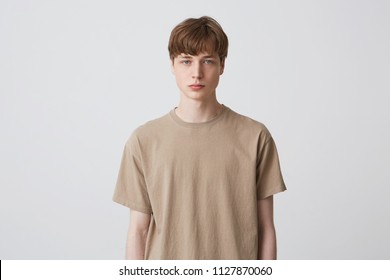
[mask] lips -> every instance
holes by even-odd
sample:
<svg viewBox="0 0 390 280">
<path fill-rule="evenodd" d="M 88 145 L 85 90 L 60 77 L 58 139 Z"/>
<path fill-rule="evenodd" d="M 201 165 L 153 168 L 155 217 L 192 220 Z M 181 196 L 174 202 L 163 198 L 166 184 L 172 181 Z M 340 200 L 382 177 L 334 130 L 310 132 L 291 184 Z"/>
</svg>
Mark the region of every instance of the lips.
<svg viewBox="0 0 390 280">
<path fill-rule="evenodd" d="M 189 86 L 192 90 L 199 90 L 205 87 L 204 85 L 198 84 L 193 84 Z"/>
</svg>

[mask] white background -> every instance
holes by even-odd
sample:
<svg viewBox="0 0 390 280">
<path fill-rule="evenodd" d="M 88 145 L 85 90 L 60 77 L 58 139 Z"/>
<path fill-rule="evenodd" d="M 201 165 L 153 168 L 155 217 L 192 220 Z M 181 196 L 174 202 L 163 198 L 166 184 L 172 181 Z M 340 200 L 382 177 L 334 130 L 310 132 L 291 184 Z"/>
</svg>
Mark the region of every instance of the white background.
<svg viewBox="0 0 390 280">
<path fill-rule="evenodd" d="M 0 0 L 0 259 L 122 259 L 129 216 L 129 210 L 111 201 L 124 144 L 133 130 L 144 122 L 162 116 L 178 104 L 179 93 L 169 67 L 167 44 L 171 29 L 185 18 L 209 15 L 218 20 L 229 37 L 230 45 L 226 68 L 217 91 L 218 100 L 236 111 L 266 124 L 275 139 L 288 191 L 275 197 L 275 220 L 278 238 L 278 258 L 283 259 L 388 259 L 390 255 L 389 191 L 390 141 L 390 2 L 385 0 L 347 1 L 209 1 L 116 1 L 78 0 L 56 1 L 50 0 L 22 1 Z"/>
</svg>

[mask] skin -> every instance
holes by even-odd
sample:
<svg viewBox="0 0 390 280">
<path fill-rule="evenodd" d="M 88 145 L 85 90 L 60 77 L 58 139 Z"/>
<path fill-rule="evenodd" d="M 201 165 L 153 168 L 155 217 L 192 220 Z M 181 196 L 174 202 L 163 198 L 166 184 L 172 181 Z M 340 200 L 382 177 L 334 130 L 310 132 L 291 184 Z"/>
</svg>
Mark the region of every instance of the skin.
<svg viewBox="0 0 390 280">
<path fill-rule="evenodd" d="M 258 251 L 258 260 L 276 260 L 277 256 L 277 251 L 276 232 L 274 224 L 273 211 L 273 195 L 266 198 L 258 201 L 258 224 L 259 228 Z"/>
<path fill-rule="evenodd" d="M 213 118 L 220 110 L 222 105 L 217 101 L 216 92 L 220 77 L 223 73 L 225 64 L 216 54 L 201 53 L 197 55 L 180 54 L 172 60 L 171 69 L 176 79 L 176 83 L 180 92 L 180 101 L 174 113 L 184 121 L 195 123 L 204 122 Z M 258 259 L 276 259 L 276 236 L 273 215 L 273 195 L 258 201 L 258 225 L 259 229 L 258 250 Z M 131 216 L 126 248 L 126 259 L 144 259 L 146 239 L 150 222 L 151 215 L 142 213 L 131 209 Z"/>
<path fill-rule="evenodd" d="M 224 68 L 224 62 L 215 54 L 201 53 L 195 56 L 183 54 L 179 55 L 173 59 L 171 69 L 176 79 L 176 83 L 180 92 L 180 102 L 175 112 L 183 121 L 195 123 L 204 122 L 214 117 L 221 108 L 221 104 L 216 100 L 216 89 L 218 85 L 220 76 L 223 74 Z M 196 85 L 199 84 L 203 86 L 202 88 L 192 88 L 191 85 Z"/>
<path fill-rule="evenodd" d="M 145 251 L 146 239 L 148 231 L 151 215 L 140 212 L 134 210 L 130 210 L 130 224 L 128 232 L 126 247 L 126 253 L 125 258 L 129 260 L 143 260 L 145 256 Z"/>
</svg>

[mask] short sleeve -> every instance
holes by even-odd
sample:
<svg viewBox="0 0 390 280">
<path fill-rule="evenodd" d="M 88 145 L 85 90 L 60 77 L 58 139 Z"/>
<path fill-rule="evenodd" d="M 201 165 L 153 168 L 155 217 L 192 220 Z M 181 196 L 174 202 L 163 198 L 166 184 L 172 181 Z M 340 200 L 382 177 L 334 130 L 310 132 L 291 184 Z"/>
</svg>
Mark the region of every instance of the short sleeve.
<svg viewBox="0 0 390 280">
<path fill-rule="evenodd" d="M 144 176 L 138 139 L 135 133 L 133 133 L 125 145 L 123 153 L 115 190 L 113 197 L 113 201 L 140 212 L 148 214 L 152 214 L 152 210 L 146 185 Z"/>
<path fill-rule="evenodd" d="M 259 144 L 257 165 L 256 174 L 257 200 L 259 200 L 275 194 L 286 190 L 286 188 L 282 175 L 276 146 L 273 139 L 271 135 L 269 135 L 263 142 Z"/>
</svg>

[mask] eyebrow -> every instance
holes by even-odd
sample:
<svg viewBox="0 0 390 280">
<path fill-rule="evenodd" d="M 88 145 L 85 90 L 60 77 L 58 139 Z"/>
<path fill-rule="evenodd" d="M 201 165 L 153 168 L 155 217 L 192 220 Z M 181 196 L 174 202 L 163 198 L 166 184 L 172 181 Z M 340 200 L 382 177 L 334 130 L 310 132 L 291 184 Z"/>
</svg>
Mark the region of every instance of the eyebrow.
<svg viewBox="0 0 390 280">
<path fill-rule="evenodd" d="M 184 56 L 181 55 L 178 57 L 188 59 L 189 59 L 193 57 L 188 55 Z"/>
<path fill-rule="evenodd" d="M 204 56 L 201 58 L 214 58 L 214 59 L 217 57 L 210 55 L 206 55 L 208 56 Z"/>
<path fill-rule="evenodd" d="M 184 56 L 180 55 L 180 58 L 187 59 L 192 59 L 193 57 L 194 56 L 186 55 Z M 208 56 L 204 56 L 200 57 L 203 59 L 207 58 L 211 58 L 216 59 L 216 57 L 211 55 L 206 55 Z"/>
</svg>

